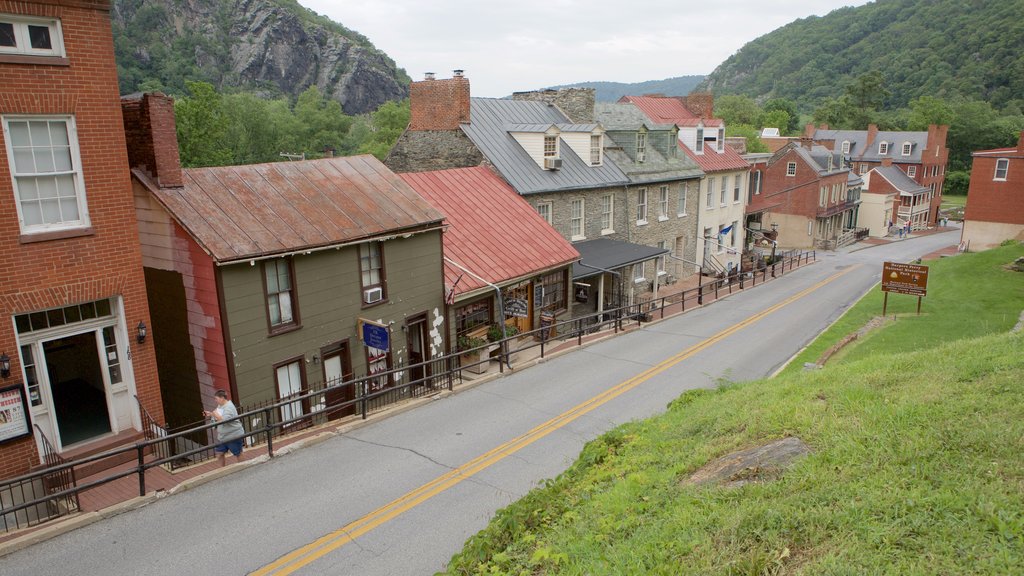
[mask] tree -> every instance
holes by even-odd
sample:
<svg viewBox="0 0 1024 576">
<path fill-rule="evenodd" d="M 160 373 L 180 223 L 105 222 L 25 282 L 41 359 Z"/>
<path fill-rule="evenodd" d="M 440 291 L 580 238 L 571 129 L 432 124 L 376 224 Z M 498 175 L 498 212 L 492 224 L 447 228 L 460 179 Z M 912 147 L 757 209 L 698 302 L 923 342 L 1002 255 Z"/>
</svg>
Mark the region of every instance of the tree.
<svg viewBox="0 0 1024 576">
<path fill-rule="evenodd" d="M 210 83 L 187 81 L 186 86 L 190 96 L 175 101 L 175 112 L 181 162 L 183 167 L 198 167 L 224 165 L 231 162 L 232 156 L 231 150 L 227 145 L 228 122 L 222 107 L 222 98 Z"/>
<path fill-rule="evenodd" d="M 770 150 L 760 139 L 759 134 L 759 130 L 753 126 L 740 124 L 726 125 L 726 137 L 746 137 L 747 153 L 753 153 L 770 152 Z"/>
<path fill-rule="evenodd" d="M 725 95 L 717 98 L 714 104 L 714 113 L 716 117 L 722 119 L 726 125 L 741 124 L 752 126 L 759 126 L 761 118 L 762 111 L 755 101 L 747 96 L 737 95 Z"/>
<path fill-rule="evenodd" d="M 907 130 L 918 131 L 927 130 L 930 125 L 950 125 L 954 116 L 952 107 L 945 100 L 926 95 L 910 102 L 910 111 L 907 123 Z"/>
<path fill-rule="evenodd" d="M 866 129 L 868 124 L 874 122 L 876 114 L 891 94 L 885 87 L 885 80 L 880 71 L 875 70 L 858 76 L 846 89 L 845 98 L 848 104 L 848 121 L 856 129 Z"/>
<path fill-rule="evenodd" d="M 778 128 L 782 134 L 786 134 L 788 132 L 792 132 L 788 128 L 792 119 L 787 112 L 783 110 L 774 110 L 766 113 L 762 116 L 761 128 L 770 127 Z"/>
<path fill-rule="evenodd" d="M 844 98 L 825 98 L 814 112 L 813 117 L 814 123 L 818 125 L 825 124 L 832 128 L 844 128 L 848 127 L 849 109 L 849 104 Z"/>
<path fill-rule="evenodd" d="M 785 134 L 790 135 L 798 132 L 800 128 L 799 121 L 799 113 L 796 103 L 791 100 L 784 98 L 773 98 L 765 102 L 763 106 L 763 110 L 766 115 L 776 111 L 781 111 L 787 113 L 789 118 L 788 123 L 783 127 L 763 121 L 763 125 L 769 125 L 777 127 Z"/>
<path fill-rule="evenodd" d="M 400 103 L 389 101 L 381 105 L 372 115 L 371 131 L 368 140 L 359 148 L 359 152 L 372 154 L 379 159 L 383 160 L 408 125 L 410 117 L 410 102 L 406 100 Z"/>
</svg>

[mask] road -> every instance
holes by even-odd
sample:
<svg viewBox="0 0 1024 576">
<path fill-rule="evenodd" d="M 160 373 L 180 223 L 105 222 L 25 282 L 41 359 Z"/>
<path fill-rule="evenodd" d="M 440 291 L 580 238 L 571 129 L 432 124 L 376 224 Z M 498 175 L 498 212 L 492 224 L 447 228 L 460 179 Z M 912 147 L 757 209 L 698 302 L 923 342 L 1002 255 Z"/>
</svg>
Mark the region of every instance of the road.
<svg viewBox="0 0 1024 576">
<path fill-rule="evenodd" d="M 733 295 L 707 307 L 589 346 L 371 424 L 123 514 L 62 535 L 2 558 L 0 572 L 6 575 L 110 575 L 248 574 L 417 575 L 440 571 L 468 537 L 483 528 L 495 512 L 570 466 L 585 443 L 621 423 L 662 413 L 667 403 L 686 390 L 769 376 L 878 281 L 884 260 L 906 261 L 959 242 L 959 230 L 849 252 L 819 253 L 819 261 L 758 288 Z"/>
</svg>

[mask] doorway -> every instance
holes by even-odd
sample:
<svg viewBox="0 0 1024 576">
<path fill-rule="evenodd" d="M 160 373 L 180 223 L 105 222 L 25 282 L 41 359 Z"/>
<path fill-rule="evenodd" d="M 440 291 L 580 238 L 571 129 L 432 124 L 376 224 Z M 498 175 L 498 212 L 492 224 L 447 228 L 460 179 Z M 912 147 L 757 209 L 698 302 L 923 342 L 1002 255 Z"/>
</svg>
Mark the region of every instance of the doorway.
<svg viewBox="0 0 1024 576">
<path fill-rule="evenodd" d="M 111 428 L 106 389 L 97 341 L 97 332 L 91 331 L 70 336 L 66 336 L 42 342 L 43 354 L 53 403 L 56 422 L 61 445 L 65 447 L 111 433 Z"/>
<path fill-rule="evenodd" d="M 424 312 L 408 319 L 406 323 L 407 334 L 408 359 L 410 367 L 410 381 L 419 386 L 429 385 L 429 380 L 430 373 L 429 366 L 423 363 L 430 360 L 430 353 L 427 344 L 429 336 L 428 331 L 427 316 Z"/>
<path fill-rule="evenodd" d="M 344 341 L 322 349 L 321 354 L 323 365 L 325 390 L 325 402 L 328 420 L 336 420 L 356 413 L 356 404 L 347 404 L 355 399 L 355 386 L 350 382 L 353 378 L 350 352 L 348 342 Z"/>
</svg>

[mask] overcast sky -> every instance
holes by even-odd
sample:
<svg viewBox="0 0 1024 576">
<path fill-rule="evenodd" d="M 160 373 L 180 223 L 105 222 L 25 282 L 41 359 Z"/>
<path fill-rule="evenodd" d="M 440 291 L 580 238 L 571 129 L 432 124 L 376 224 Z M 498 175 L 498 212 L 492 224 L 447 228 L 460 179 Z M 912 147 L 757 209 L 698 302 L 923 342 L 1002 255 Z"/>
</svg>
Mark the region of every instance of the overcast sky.
<svg viewBox="0 0 1024 576">
<path fill-rule="evenodd" d="M 589 81 L 641 82 L 710 72 L 745 43 L 801 17 L 826 14 L 837 7 L 866 4 L 865 0 L 646 0 L 424 0 L 299 0 L 301 4 L 363 35 L 397 62 L 415 80 L 422 80 L 424 72 L 435 72 L 438 78 L 449 78 L 453 69 L 465 69 L 474 96 L 501 97 L 519 91 Z"/>
</svg>

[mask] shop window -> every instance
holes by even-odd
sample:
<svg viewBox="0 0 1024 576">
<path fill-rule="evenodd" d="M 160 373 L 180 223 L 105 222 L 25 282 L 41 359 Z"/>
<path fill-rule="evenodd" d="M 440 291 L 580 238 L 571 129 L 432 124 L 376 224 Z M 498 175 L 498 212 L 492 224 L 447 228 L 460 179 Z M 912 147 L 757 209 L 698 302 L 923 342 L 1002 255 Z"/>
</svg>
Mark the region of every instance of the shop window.
<svg viewBox="0 0 1024 576">
<path fill-rule="evenodd" d="M 558 313 L 566 310 L 567 292 L 567 271 L 560 271 L 545 275 L 540 278 L 541 292 L 542 297 L 541 308 L 544 311 Z"/>
<path fill-rule="evenodd" d="M 455 309 L 456 332 L 457 336 L 462 336 L 480 327 L 489 325 L 492 321 L 492 314 L 491 299 L 487 298 Z"/>
</svg>

